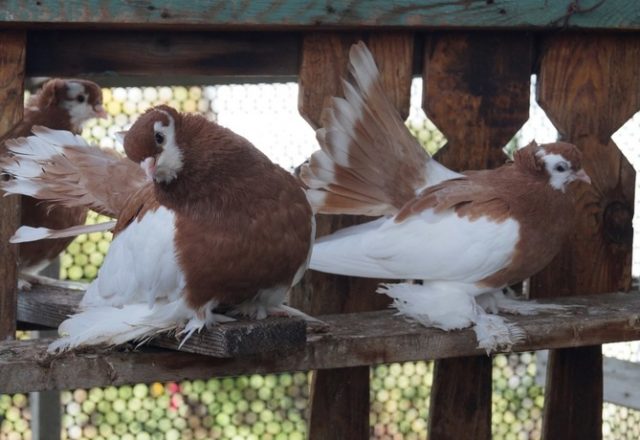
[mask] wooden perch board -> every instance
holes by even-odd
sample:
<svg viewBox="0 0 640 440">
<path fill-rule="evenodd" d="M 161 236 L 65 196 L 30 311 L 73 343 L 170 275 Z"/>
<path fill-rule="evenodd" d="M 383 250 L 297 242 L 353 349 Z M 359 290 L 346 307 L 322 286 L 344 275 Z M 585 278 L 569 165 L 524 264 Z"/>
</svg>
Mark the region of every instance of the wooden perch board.
<svg viewBox="0 0 640 440">
<path fill-rule="evenodd" d="M 95 350 L 52 356 L 46 355 L 47 340 L 25 341 L 8 341 L 0 344 L 0 393 L 12 393 L 39 390 L 81 388 L 158 381 L 179 380 L 259 373 L 350 367 L 387 363 L 479 355 L 484 352 L 476 348 L 476 337 L 472 330 L 446 332 L 436 329 L 430 329 L 411 323 L 388 310 L 382 311 L 320 316 L 330 327 L 328 333 L 307 335 L 307 343 L 301 347 L 230 358 L 216 358 L 189 353 L 182 353 L 149 347 L 131 352 L 119 350 Z M 526 338 L 513 347 L 513 351 L 528 351 L 564 347 L 574 347 L 640 339 L 640 295 L 636 292 L 630 294 L 618 293 L 556 299 L 552 303 L 581 305 L 568 312 L 530 316 L 511 316 L 510 320 L 523 328 Z M 21 294 L 19 298 L 19 319 L 25 320 L 25 304 L 31 304 L 30 317 L 43 316 L 42 322 L 52 322 L 52 313 L 43 306 L 55 308 L 55 296 L 42 294 L 41 299 L 45 304 L 36 307 L 35 292 Z"/>
<path fill-rule="evenodd" d="M 293 348 L 303 346 L 306 340 L 306 324 L 302 319 L 284 318 L 269 318 L 261 321 L 236 321 L 217 326 L 194 335 L 179 348 L 182 351 L 224 358 Z M 67 290 L 55 287 L 35 286 L 31 291 L 18 293 L 18 321 L 42 326 L 55 327 L 75 311 L 82 297 L 83 291 Z M 177 350 L 180 344 L 180 338 L 167 334 L 154 338 L 150 345 Z"/>
</svg>

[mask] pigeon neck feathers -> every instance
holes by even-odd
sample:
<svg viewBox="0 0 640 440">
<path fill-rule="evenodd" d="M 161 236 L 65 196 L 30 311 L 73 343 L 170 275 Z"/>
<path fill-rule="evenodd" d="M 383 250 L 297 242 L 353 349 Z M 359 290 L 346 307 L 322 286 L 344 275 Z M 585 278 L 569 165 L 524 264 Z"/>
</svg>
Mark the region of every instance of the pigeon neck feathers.
<svg viewBox="0 0 640 440">
<path fill-rule="evenodd" d="M 265 155 L 255 148 L 244 138 L 202 116 L 194 114 L 182 114 L 167 106 L 159 106 L 149 111 L 134 124 L 125 137 L 125 150 L 129 158 L 142 165 L 153 179 L 156 197 L 161 204 L 176 210 L 188 209 L 195 212 L 199 210 L 218 211 L 233 209 L 233 205 L 246 202 L 260 194 L 268 197 L 272 179 L 264 177 L 272 172 L 274 166 Z"/>
</svg>

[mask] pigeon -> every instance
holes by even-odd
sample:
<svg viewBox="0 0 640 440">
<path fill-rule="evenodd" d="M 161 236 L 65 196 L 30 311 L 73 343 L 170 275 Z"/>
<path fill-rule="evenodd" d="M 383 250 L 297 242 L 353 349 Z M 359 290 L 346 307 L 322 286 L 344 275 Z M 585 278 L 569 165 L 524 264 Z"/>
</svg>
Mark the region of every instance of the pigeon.
<svg viewBox="0 0 640 440">
<path fill-rule="evenodd" d="M 303 276 L 309 261 L 315 230 L 314 216 L 304 191 L 291 174 L 273 163 L 246 139 L 200 115 L 180 113 L 162 104 L 141 115 L 124 136 L 125 158 L 85 147 L 83 139 L 70 133 L 36 128 L 33 136 L 16 140 L 10 145 L 15 161 L 0 164 L 16 183 L 3 189 L 57 202 L 66 206 L 85 205 L 117 217 L 115 224 L 107 222 L 103 228 L 113 228 L 114 238 L 97 277 L 87 288 L 81 303 L 81 310 L 59 325 L 60 338 L 50 345 L 50 352 L 97 344 L 112 346 L 131 341 L 143 342 L 160 332 L 177 330 L 184 341 L 198 330 L 242 316 L 259 319 L 269 316 L 299 316 L 310 321 L 315 319 L 283 304 L 289 291 Z M 38 237 L 38 230 L 28 230 L 16 233 L 24 240 L 65 233 L 46 230 Z"/>
<path fill-rule="evenodd" d="M 6 140 L 30 134 L 31 128 L 38 125 L 53 129 L 66 130 L 80 134 L 84 123 L 93 118 L 106 118 L 107 114 L 102 104 L 102 90 L 95 82 L 78 79 L 51 79 L 45 83 L 39 91 L 30 98 L 25 108 L 24 118 L 0 139 L 0 156 L 7 156 L 7 150 L 4 144 Z M 85 207 L 64 208 L 52 203 L 42 203 L 30 197 L 23 197 L 21 201 L 21 224 L 36 227 L 44 227 L 60 229 L 83 223 L 86 219 L 87 211 Z M 51 263 L 73 238 L 67 238 L 37 242 L 24 243 L 19 246 L 19 265 L 22 284 L 25 288 L 29 286 L 22 278 L 26 275 L 31 281 L 36 279 L 35 275 Z"/>
<path fill-rule="evenodd" d="M 529 301 L 517 301 L 502 294 L 504 289 L 533 275 L 550 263 L 574 227 L 575 204 L 569 187 L 573 181 L 591 182 L 581 164 L 581 152 L 572 144 L 560 142 L 539 145 L 534 142 L 515 152 L 513 160 L 496 169 L 458 173 L 448 169 L 429 156 L 412 135 L 384 91 L 374 59 L 361 41 L 350 49 L 349 79 L 343 82 L 344 98 L 334 97 L 324 112 L 321 127 L 316 134 L 320 147 L 300 169 L 300 178 L 307 187 L 307 195 L 316 212 L 331 214 L 357 214 L 381 217 L 370 222 L 346 228 L 316 240 L 312 253 L 310 269 L 348 276 L 418 281 L 382 284 L 378 291 L 390 296 L 398 313 L 426 326 L 449 330 L 473 327 L 480 347 L 488 352 L 510 347 L 524 337 L 522 330 L 498 315 L 498 311 L 527 314 L 548 310 L 559 310 L 559 306 L 547 306 Z"/>
</svg>

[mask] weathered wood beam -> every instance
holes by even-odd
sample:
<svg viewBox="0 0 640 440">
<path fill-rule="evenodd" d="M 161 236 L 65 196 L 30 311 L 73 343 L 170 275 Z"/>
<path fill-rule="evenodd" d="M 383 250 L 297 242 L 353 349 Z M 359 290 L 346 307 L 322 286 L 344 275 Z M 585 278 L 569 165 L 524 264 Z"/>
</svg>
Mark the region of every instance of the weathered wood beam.
<svg viewBox="0 0 640 440">
<path fill-rule="evenodd" d="M 181 338 L 174 335 L 165 334 L 154 339 L 151 344 L 155 346 L 183 351 L 217 357 L 232 357 L 279 350 L 291 349 L 303 346 L 306 340 L 306 323 L 300 319 L 286 318 L 270 318 L 258 321 L 238 321 L 216 326 L 193 335 L 181 346 Z M 45 286 L 35 286 L 29 292 L 19 292 L 17 318 L 21 322 L 51 327 L 57 327 L 62 321 L 75 312 L 84 292 L 76 290 L 70 291 L 60 288 Z"/>
<path fill-rule="evenodd" d="M 242 76 L 247 77 L 296 76 L 299 65 L 299 48 L 301 35 L 297 33 L 258 32 L 178 32 L 162 31 L 158 32 L 132 31 L 70 31 L 36 31 L 28 33 L 27 76 L 99 76 L 107 79 L 122 77 L 146 79 L 147 83 L 180 76 L 201 78 L 203 82 L 211 81 L 211 76 Z"/>
<path fill-rule="evenodd" d="M 423 106 L 427 115 L 447 138 L 447 144 L 437 152 L 436 159 L 449 168 L 458 171 L 501 167 L 507 158 L 502 149 L 528 119 L 533 40 L 531 35 L 522 33 L 505 38 L 497 33 L 443 32 L 432 35 L 425 43 L 423 79 L 424 83 Z M 491 407 L 492 359 L 486 356 L 475 358 L 443 359 L 436 362 L 429 418 L 430 440 L 443 440 L 465 438 L 471 431 L 475 440 L 489 440 L 491 436 Z"/>
<path fill-rule="evenodd" d="M 309 33 L 304 36 L 301 67 L 299 74 L 299 111 L 314 129 L 322 125 L 321 115 L 333 96 L 342 96 L 341 80 L 347 77 L 348 55 L 351 45 L 361 39 L 367 43 L 380 69 L 382 82 L 390 97 L 402 115 L 407 116 L 409 109 L 414 37 L 410 32 L 379 32 L 375 33 Z M 354 368 L 344 368 L 314 372 L 310 396 L 309 435 L 310 440 L 330 438 L 338 440 L 362 440 L 370 438 L 369 416 L 370 412 L 369 366 Z M 309 271 L 291 295 L 291 304 L 312 315 L 336 313 L 348 313 L 386 309 L 390 301 L 388 297 L 375 293 L 379 280 L 331 275 L 313 271 Z M 317 238 L 342 228 L 372 220 L 368 217 L 317 215 Z M 330 418 L 334 421 L 330 425 L 325 422 Z"/>
<path fill-rule="evenodd" d="M 504 29 L 523 28 L 534 29 L 539 28 L 548 29 L 565 27 L 594 29 L 640 29 L 640 12 L 634 0 L 553 0 L 455 0 L 451 1 L 429 0 L 418 2 L 411 0 L 374 0 L 363 2 L 336 0 L 318 1 L 296 0 L 259 0 L 248 2 L 161 0 L 150 2 L 107 2 L 100 0 L 79 1 L 59 0 L 42 0 L 35 2 L 26 2 L 19 0 L 5 0 L 0 3 L 0 25 L 31 28 L 57 26 L 93 28 L 97 26 L 123 28 L 127 27 L 172 28 L 184 30 L 185 26 L 209 29 L 298 29 L 302 28 L 325 29 L 347 29 L 359 27 L 452 28 L 491 28 Z"/>
<path fill-rule="evenodd" d="M 586 34 L 582 35 L 558 35 L 543 38 L 537 91 L 538 101 L 560 133 L 563 140 L 577 144 L 583 154 L 582 162 L 592 181 L 592 185 L 576 185 L 572 190 L 576 203 L 576 228 L 562 251 L 543 272 L 532 278 L 530 284 L 531 298 L 547 298 L 551 287 L 559 294 L 572 295 L 631 289 L 631 264 L 633 249 L 633 223 L 635 171 L 611 139 L 611 135 L 640 109 L 640 38 L 637 34 L 619 35 Z M 603 384 L 601 346 L 571 350 L 565 349 L 551 352 L 549 357 L 543 426 L 543 438 L 550 439 L 564 438 L 601 439 Z"/>
<path fill-rule="evenodd" d="M 300 348 L 226 359 L 148 348 L 133 352 L 106 350 L 74 352 L 52 357 L 46 354 L 47 340 L 23 341 L 8 341 L 0 344 L 0 394 L 39 390 L 79 388 L 157 381 L 179 380 L 259 373 L 366 366 L 385 363 L 484 355 L 483 351 L 476 348 L 476 334 L 470 330 L 446 332 L 409 323 L 406 319 L 387 309 L 383 311 L 320 316 L 331 328 L 326 334 L 308 335 L 306 345 Z M 640 293 L 630 294 L 620 293 L 556 299 L 552 303 L 583 305 L 568 312 L 531 316 L 514 316 L 509 319 L 522 328 L 526 335 L 523 341 L 513 346 L 513 351 L 531 351 L 550 348 L 586 346 L 605 343 L 640 339 Z"/>
<path fill-rule="evenodd" d="M 16 327 L 16 299 L 18 246 L 9 244 L 9 239 L 13 234 L 19 224 L 20 214 L 20 200 L 18 196 L 0 197 L 0 340 L 15 338 Z M 2 31 L 0 37 L 0 138 L 22 119 L 23 113 L 23 106 L 26 36 L 24 32 L 18 32 Z"/>
</svg>

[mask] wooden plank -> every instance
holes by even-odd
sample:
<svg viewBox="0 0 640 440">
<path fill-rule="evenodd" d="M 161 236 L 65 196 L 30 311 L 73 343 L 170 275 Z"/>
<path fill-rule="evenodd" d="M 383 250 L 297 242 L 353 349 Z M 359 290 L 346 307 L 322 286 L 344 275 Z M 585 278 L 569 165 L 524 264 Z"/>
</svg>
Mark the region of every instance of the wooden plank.
<svg viewBox="0 0 640 440">
<path fill-rule="evenodd" d="M 31 392 L 29 396 L 29 406 L 31 414 L 30 426 L 33 440 L 60 440 L 62 431 L 61 427 L 62 417 L 61 393 L 57 390 L 49 390 L 45 391 Z M 34 338 L 55 337 L 55 331 L 51 330 L 34 332 L 30 336 Z M 59 273 L 59 267 L 55 267 L 57 269 L 55 278 L 57 278 Z M 53 264 L 50 266 L 60 266 L 57 264 Z"/>
<path fill-rule="evenodd" d="M 83 388 L 101 386 L 239 375 L 245 374 L 320 369 L 331 369 L 364 366 L 386 363 L 485 355 L 478 349 L 475 333 L 471 330 L 447 332 L 411 324 L 390 310 L 381 311 L 319 316 L 331 326 L 326 334 L 308 334 L 306 344 L 302 348 L 225 359 L 158 349 L 147 347 L 137 351 L 115 350 L 90 350 L 55 356 L 46 355 L 47 340 L 21 341 L 9 341 L 0 344 L 0 394 L 51 389 Z M 629 294 L 621 293 L 554 299 L 553 303 L 583 305 L 570 311 L 536 316 L 514 316 L 509 319 L 524 330 L 525 338 L 513 347 L 514 351 L 532 351 L 551 348 L 587 346 L 597 344 L 640 339 L 640 293 Z"/>
<path fill-rule="evenodd" d="M 436 154 L 436 159 L 447 166 L 458 171 L 493 168 L 503 165 L 507 158 L 502 149 L 529 118 L 530 78 L 533 60 L 533 50 L 532 37 L 524 34 L 512 35 L 507 39 L 502 33 L 469 34 L 465 33 L 445 33 L 432 36 L 425 46 L 423 107 L 427 115 L 447 138 L 447 144 Z"/>
<path fill-rule="evenodd" d="M 575 232 L 559 256 L 540 274 L 531 280 L 531 297 L 546 297 L 551 286 L 566 295 L 631 289 L 631 269 L 635 175 L 632 167 L 609 137 L 640 108 L 640 37 L 636 35 L 595 35 L 566 35 L 550 37 L 544 40 L 537 94 L 540 104 L 560 132 L 563 139 L 577 144 L 583 153 L 583 166 L 592 179 L 592 185 L 578 185 L 574 189 L 577 206 L 577 221 Z M 551 353 L 548 367 L 543 432 L 545 438 L 573 438 L 602 439 L 602 361 L 601 346 L 576 350 L 564 350 Z"/>
<path fill-rule="evenodd" d="M 156 81 L 165 77 L 196 76 L 207 82 L 207 76 L 223 76 L 227 75 L 246 76 L 296 75 L 299 64 L 299 46 L 301 37 L 299 33 L 266 33 L 246 32 L 240 33 L 186 32 L 94 31 L 46 31 L 30 32 L 28 37 L 27 76 L 80 76 L 95 75 L 107 77 L 140 77 L 153 72 L 154 76 L 146 81 Z"/>
<path fill-rule="evenodd" d="M 436 154 L 436 159 L 448 167 L 457 171 L 492 168 L 502 165 L 506 159 L 502 149 L 528 118 L 532 56 L 532 37 L 523 34 L 513 35 L 507 38 L 497 33 L 470 34 L 466 33 L 443 33 L 434 35 L 425 43 L 423 108 L 429 117 L 447 138 L 447 144 Z M 436 363 L 429 418 L 430 438 L 435 440 L 464 438 L 472 431 L 476 439 L 491 439 L 491 403 L 492 361 L 490 357 L 484 356 L 479 358 L 464 358 L 440 360 Z"/>
<path fill-rule="evenodd" d="M 555 440 L 557 433 L 567 433 L 567 438 L 594 439 L 602 439 L 602 405 L 603 395 L 602 372 L 602 358 L 600 345 L 576 348 L 551 350 L 549 354 L 549 361 L 545 391 L 545 402 L 542 426 L 543 438 Z"/>
<path fill-rule="evenodd" d="M 431 397 L 429 424 L 428 430 L 429 438 L 450 440 L 469 438 L 469 433 L 473 433 L 473 439 L 491 439 L 491 406 L 486 401 L 485 396 L 491 396 L 492 390 L 492 367 L 491 356 L 477 356 L 436 361 L 430 399 Z M 478 376 L 476 381 L 469 381 L 465 379 L 471 374 Z M 456 381 L 451 379 L 456 377 L 463 380 Z M 461 414 L 464 418 L 460 419 Z"/>
<path fill-rule="evenodd" d="M 366 2 L 286 0 L 255 0 L 250 2 L 210 1 L 201 0 L 185 2 L 176 0 L 159 0 L 152 2 L 125 2 L 94 0 L 42 0 L 26 3 L 19 0 L 4 0 L 0 9 L 0 22 L 8 26 L 23 26 L 46 25 L 86 27 L 94 26 L 129 27 L 135 26 L 148 28 L 197 26 L 201 28 L 231 29 L 244 28 L 269 28 L 286 29 L 308 27 L 314 29 L 368 27 L 489 28 L 507 29 L 520 28 L 557 28 L 562 27 L 583 28 L 640 29 L 640 13 L 634 0 L 556 0 L 552 2 L 545 0 L 456 0 L 452 1 L 428 0 L 417 2 L 410 0 L 371 0 Z"/>
<path fill-rule="evenodd" d="M 313 33 L 305 35 L 303 42 L 302 61 L 299 74 L 299 109 L 304 118 L 315 128 L 320 127 L 322 110 L 329 104 L 330 97 L 342 95 L 341 79 L 347 77 L 348 53 L 351 45 L 361 39 L 365 41 L 372 52 L 380 69 L 385 89 L 402 114 L 408 116 L 413 56 L 413 35 L 409 33 L 391 33 L 370 34 Z M 309 430 L 311 439 L 335 438 L 348 440 L 369 438 L 369 379 L 370 375 L 369 366 L 355 368 L 330 370 L 315 372 L 312 384 Z M 291 295 L 291 304 L 312 315 L 377 310 L 388 306 L 390 298 L 375 293 L 379 280 L 336 276 L 310 271 L 301 284 Z M 316 216 L 318 237 L 353 224 L 371 221 L 371 217 L 337 216 L 321 216 Z M 336 400 L 336 393 L 342 397 Z"/>
<path fill-rule="evenodd" d="M 302 319 L 274 317 L 258 321 L 239 321 L 222 324 L 193 335 L 180 348 L 181 340 L 174 335 L 165 334 L 153 339 L 151 345 L 216 357 L 232 357 L 271 351 L 294 349 L 303 346 L 306 340 L 306 323 Z M 60 288 L 45 286 L 35 286 L 30 291 L 18 293 L 18 321 L 52 327 L 56 327 L 67 317 L 75 312 L 83 294 L 81 291 L 68 291 Z"/>
<path fill-rule="evenodd" d="M 14 338 L 16 329 L 16 299 L 18 247 L 7 242 L 19 225 L 20 213 L 19 196 L 10 197 L 0 197 L 0 340 Z M 22 32 L 6 32 L 0 32 L 0 88 L 0 138 L 23 118 L 23 105 L 26 35 Z"/>
</svg>

